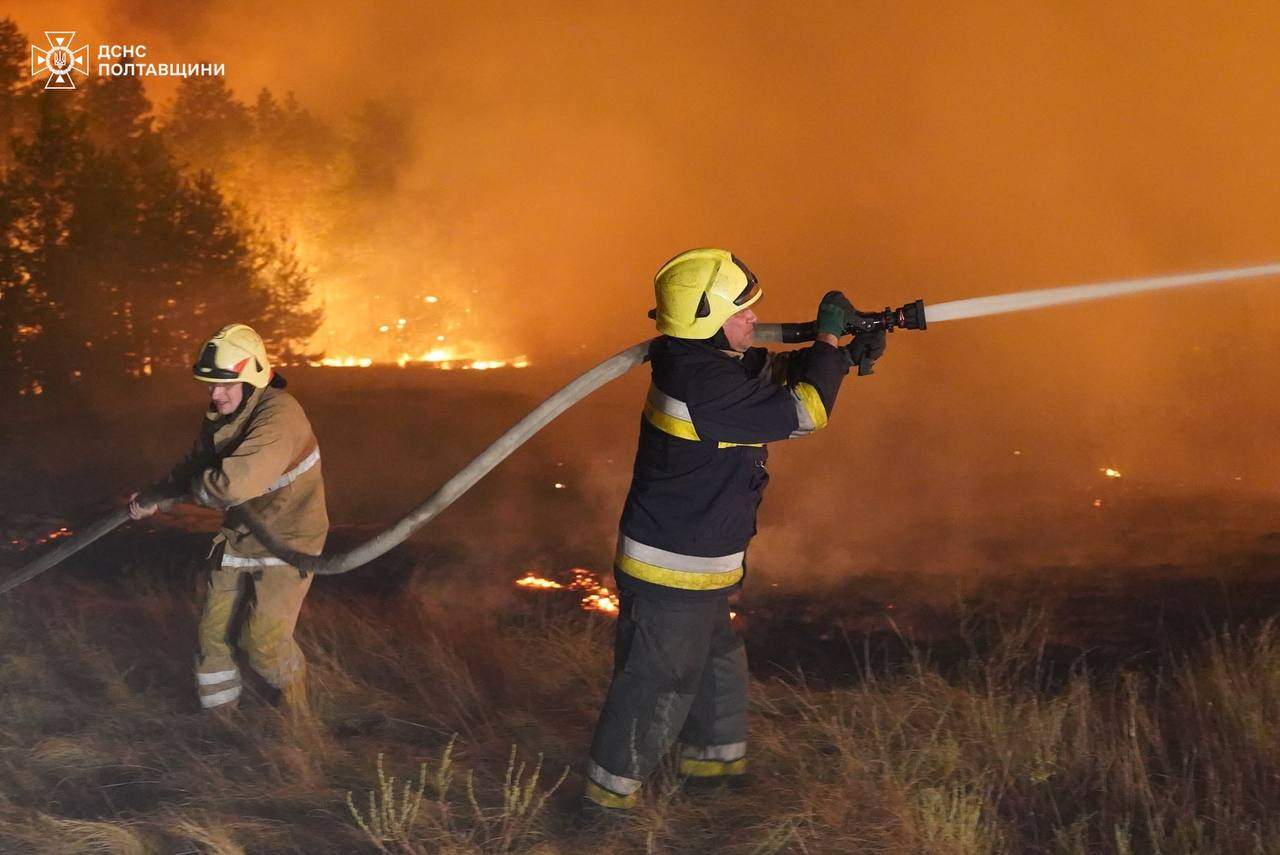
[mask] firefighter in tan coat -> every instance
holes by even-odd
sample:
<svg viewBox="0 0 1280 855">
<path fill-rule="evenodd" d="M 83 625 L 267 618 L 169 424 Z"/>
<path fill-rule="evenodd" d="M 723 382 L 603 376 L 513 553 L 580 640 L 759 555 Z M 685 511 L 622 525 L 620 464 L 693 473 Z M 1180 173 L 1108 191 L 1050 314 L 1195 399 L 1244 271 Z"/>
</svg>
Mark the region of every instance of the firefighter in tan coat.
<svg viewBox="0 0 1280 855">
<path fill-rule="evenodd" d="M 241 694 L 241 676 L 232 652 L 240 606 L 248 598 L 247 616 L 240 622 L 238 644 L 254 670 L 279 691 L 285 705 L 302 712 L 306 706 L 305 660 L 293 636 L 301 605 L 313 579 L 268 552 L 242 520 L 246 508 L 285 544 L 302 553 L 320 555 L 329 529 L 318 445 L 309 422 L 297 400 L 284 390 L 285 380 L 271 369 L 261 338 L 247 325 L 233 324 L 222 328 L 204 344 L 193 370 L 194 378 L 208 384 L 210 402 L 195 446 L 165 480 L 130 498 L 130 515 L 137 520 L 155 512 L 158 499 L 186 495 L 199 504 L 224 511 L 223 523 L 210 552 L 212 564 L 199 626 L 195 677 L 203 710 L 231 709 Z"/>
</svg>

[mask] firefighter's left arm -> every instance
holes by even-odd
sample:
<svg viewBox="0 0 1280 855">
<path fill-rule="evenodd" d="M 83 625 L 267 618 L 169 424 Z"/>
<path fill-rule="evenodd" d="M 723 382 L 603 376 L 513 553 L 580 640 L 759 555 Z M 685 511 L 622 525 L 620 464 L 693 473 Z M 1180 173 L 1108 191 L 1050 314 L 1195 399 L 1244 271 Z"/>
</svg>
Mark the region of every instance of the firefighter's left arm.
<svg viewBox="0 0 1280 855">
<path fill-rule="evenodd" d="M 795 402 L 799 425 L 792 437 L 805 436 L 826 426 L 835 405 L 836 398 L 850 365 L 845 351 L 835 344 L 832 336 L 823 336 L 809 347 L 793 352 L 788 369 L 786 386 Z"/>
<path fill-rule="evenodd" d="M 243 439 L 233 453 L 223 458 L 219 464 L 205 469 L 192 479 L 192 496 L 199 504 L 223 509 L 235 506 L 263 494 L 284 473 L 295 454 L 294 431 L 290 429 L 291 420 L 288 406 L 263 406 L 254 416 Z"/>
<path fill-rule="evenodd" d="M 690 390 L 688 405 L 694 427 L 700 439 L 737 444 L 757 444 L 806 435 L 825 426 L 841 383 L 848 370 L 848 362 L 841 350 L 825 342 L 816 342 L 808 348 L 784 354 L 777 354 L 753 377 L 743 378 L 740 371 L 729 366 L 704 371 Z"/>
</svg>

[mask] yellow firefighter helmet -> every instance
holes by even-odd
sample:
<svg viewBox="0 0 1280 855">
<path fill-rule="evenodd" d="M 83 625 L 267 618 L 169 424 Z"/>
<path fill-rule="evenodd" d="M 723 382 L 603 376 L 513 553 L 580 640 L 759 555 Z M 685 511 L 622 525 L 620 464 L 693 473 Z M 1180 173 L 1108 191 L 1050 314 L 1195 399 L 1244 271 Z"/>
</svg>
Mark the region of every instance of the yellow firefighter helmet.
<svg viewBox="0 0 1280 855">
<path fill-rule="evenodd" d="M 712 337 L 732 315 L 751 305 L 762 296 L 756 276 L 739 260 L 726 250 L 713 248 L 700 248 L 683 252 L 664 264 L 655 276 L 656 308 L 649 315 L 655 319 L 658 332 L 673 337 L 687 339 L 704 339 Z"/>
<path fill-rule="evenodd" d="M 206 382 L 217 383 L 241 381 L 246 382 L 257 388 L 265 388 L 271 380 L 271 368 L 262 339 L 251 327 L 243 324 L 230 324 L 221 329 L 205 342 L 193 367 L 193 375 L 195 379 Z"/>
</svg>

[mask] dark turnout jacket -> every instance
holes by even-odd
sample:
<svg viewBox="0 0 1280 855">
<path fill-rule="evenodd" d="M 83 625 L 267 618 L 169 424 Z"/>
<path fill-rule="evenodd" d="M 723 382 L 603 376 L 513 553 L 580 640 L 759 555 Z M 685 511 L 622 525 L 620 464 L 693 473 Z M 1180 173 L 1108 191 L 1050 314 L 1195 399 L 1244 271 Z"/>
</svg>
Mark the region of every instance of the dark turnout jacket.
<svg viewBox="0 0 1280 855">
<path fill-rule="evenodd" d="M 706 343 L 662 336 L 650 346 L 652 381 L 644 409 L 632 482 L 621 519 L 615 568 L 619 587 L 685 596 L 720 595 L 742 582 L 746 546 L 756 531 L 756 513 L 767 481 L 767 442 L 807 435 L 825 426 L 850 363 L 841 349 L 819 342 L 801 350 L 774 353 L 755 347 L 739 355 L 717 349 Z"/>
</svg>

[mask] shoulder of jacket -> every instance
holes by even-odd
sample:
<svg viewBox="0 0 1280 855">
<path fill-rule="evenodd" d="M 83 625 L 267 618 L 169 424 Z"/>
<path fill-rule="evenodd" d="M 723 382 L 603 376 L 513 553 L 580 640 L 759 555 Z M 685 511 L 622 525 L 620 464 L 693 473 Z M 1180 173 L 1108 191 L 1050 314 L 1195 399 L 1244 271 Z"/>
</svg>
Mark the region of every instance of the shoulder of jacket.
<svg viewBox="0 0 1280 855">
<path fill-rule="evenodd" d="M 689 402 L 693 403 L 702 398 L 715 397 L 752 381 L 751 376 L 740 361 L 727 358 L 713 358 L 688 364 L 681 373 L 684 379 Z"/>
<path fill-rule="evenodd" d="M 285 391 L 268 387 L 264 392 L 253 416 L 254 421 L 261 418 L 281 419 L 304 415 L 301 405 L 293 395 Z"/>
</svg>

